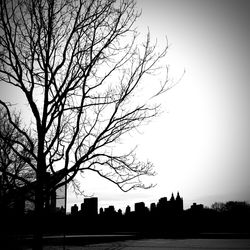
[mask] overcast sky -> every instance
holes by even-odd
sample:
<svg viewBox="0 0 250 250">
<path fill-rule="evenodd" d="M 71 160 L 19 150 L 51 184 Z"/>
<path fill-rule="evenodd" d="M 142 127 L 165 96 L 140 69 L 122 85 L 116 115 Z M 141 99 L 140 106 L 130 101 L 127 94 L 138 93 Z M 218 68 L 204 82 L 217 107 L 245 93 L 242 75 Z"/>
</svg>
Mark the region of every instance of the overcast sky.
<svg viewBox="0 0 250 250">
<path fill-rule="evenodd" d="M 128 204 L 133 206 L 134 202 L 143 201 L 148 205 L 152 202 L 156 202 L 161 197 L 166 196 L 170 198 L 171 193 L 179 191 L 184 200 L 184 205 L 187 209 L 193 201 L 210 206 L 214 201 L 243 200 L 250 201 L 250 102 L 250 85 L 249 81 L 250 63 L 250 1 L 234 0 L 139 0 L 137 6 L 143 12 L 137 24 L 139 30 L 146 33 L 149 27 L 152 38 L 157 38 L 159 46 L 163 45 L 166 35 L 170 46 L 167 61 L 170 67 L 170 77 L 177 81 L 185 70 L 186 72 L 180 83 L 162 98 L 163 108 L 165 112 L 162 116 L 141 130 L 143 134 L 130 138 L 138 144 L 138 156 L 142 159 L 148 159 L 153 162 L 158 175 L 149 180 L 158 185 L 150 190 L 140 190 L 123 193 L 114 186 L 100 179 L 86 178 L 83 184 L 87 192 L 92 193 L 99 197 L 100 206 L 115 205 L 117 209 Z M 80 203 L 82 198 L 76 200 L 74 195 L 69 197 L 70 204 L 76 202 Z"/>
</svg>

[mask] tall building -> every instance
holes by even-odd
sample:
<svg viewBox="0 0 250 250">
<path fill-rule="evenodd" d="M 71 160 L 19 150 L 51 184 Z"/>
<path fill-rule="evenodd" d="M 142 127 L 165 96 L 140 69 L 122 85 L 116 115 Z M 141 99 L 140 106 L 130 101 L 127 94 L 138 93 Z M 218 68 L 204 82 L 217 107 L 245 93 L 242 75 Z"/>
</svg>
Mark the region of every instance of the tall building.
<svg viewBox="0 0 250 250">
<path fill-rule="evenodd" d="M 145 203 L 143 202 L 137 202 L 139 203 L 135 203 L 135 214 L 138 215 L 145 215 L 146 214 L 146 210 Z"/>
<path fill-rule="evenodd" d="M 183 211 L 183 200 L 180 196 L 178 191 L 176 198 L 174 197 L 173 192 L 170 199 L 171 200 L 167 200 L 167 197 L 160 198 L 157 204 L 157 213 L 161 215 L 166 215 L 180 213 Z"/>
<path fill-rule="evenodd" d="M 176 212 L 182 212 L 183 210 L 183 198 L 180 197 L 180 196 L 178 191 L 177 196 L 175 202 Z"/>
<path fill-rule="evenodd" d="M 125 215 L 130 215 L 131 214 L 131 210 L 130 206 L 127 206 L 125 211 Z"/>
<path fill-rule="evenodd" d="M 150 210 L 151 214 L 156 214 L 157 212 L 157 208 L 155 203 L 151 203 L 150 206 Z"/>
<path fill-rule="evenodd" d="M 163 197 L 161 198 L 160 198 L 157 204 L 157 208 L 160 213 L 165 211 L 167 209 L 168 205 L 169 201 L 168 203 L 167 197 Z"/>
<path fill-rule="evenodd" d="M 71 214 L 73 215 L 77 215 L 78 211 L 78 207 L 75 203 L 74 206 L 71 207 Z"/>
<path fill-rule="evenodd" d="M 85 203 L 81 204 L 81 209 L 84 215 L 89 216 L 97 216 L 98 212 L 98 198 L 96 197 L 92 197 L 90 198 L 86 198 L 85 197 L 84 202 Z"/>
</svg>

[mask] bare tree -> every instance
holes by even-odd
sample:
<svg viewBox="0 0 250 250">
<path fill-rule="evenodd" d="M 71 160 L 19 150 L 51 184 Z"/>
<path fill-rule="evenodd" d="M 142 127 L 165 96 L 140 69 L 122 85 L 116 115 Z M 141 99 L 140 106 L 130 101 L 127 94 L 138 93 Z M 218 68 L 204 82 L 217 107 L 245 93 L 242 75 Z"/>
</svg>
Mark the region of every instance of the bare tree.
<svg viewBox="0 0 250 250">
<path fill-rule="evenodd" d="M 44 204 L 44 195 L 75 179 L 78 172 L 92 171 L 112 182 L 125 191 L 138 187 L 147 188 L 140 180 L 140 176 L 154 174 L 151 162 L 139 162 L 134 151 L 119 154 L 113 150 L 115 145 L 124 135 L 146 123 L 158 114 L 159 105 L 153 103 L 154 98 L 168 89 L 167 79 L 160 83 L 155 82 L 149 86 L 150 94 L 146 98 L 140 93 L 148 86 L 143 86 L 145 76 L 153 74 L 160 70 L 159 63 L 166 55 L 167 47 L 162 51 L 156 52 L 156 43 L 151 44 L 149 32 L 144 41 L 138 43 L 139 34 L 133 26 L 140 15 L 136 10 L 135 1 L 95 0 L 0 0 L 0 78 L 1 84 L 11 85 L 25 96 L 33 121 L 31 128 L 31 134 L 17 126 L 11 119 L 9 105 L 0 99 L 0 104 L 6 109 L 11 125 L 22 134 L 22 140 L 17 139 L 18 151 L 20 156 L 24 153 L 30 157 L 23 157 L 23 161 L 36 172 L 36 211 L 41 214 Z M 53 183 L 46 181 L 46 172 L 57 177 Z M 38 142 L 35 146 L 32 137 Z M 21 140 L 27 141 L 24 145 Z"/>
<path fill-rule="evenodd" d="M 20 116 L 14 113 L 12 115 L 2 108 L 0 108 L 0 210 L 7 211 L 12 208 L 26 200 L 32 200 L 32 196 L 30 196 L 28 190 L 33 187 L 32 185 L 35 179 L 35 171 L 26 163 L 27 159 L 32 160 L 32 159 L 28 153 L 20 148 L 21 141 L 23 145 L 27 146 L 25 139 L 18 129 L 20 128 L 21 124 Z"/>
</svg>

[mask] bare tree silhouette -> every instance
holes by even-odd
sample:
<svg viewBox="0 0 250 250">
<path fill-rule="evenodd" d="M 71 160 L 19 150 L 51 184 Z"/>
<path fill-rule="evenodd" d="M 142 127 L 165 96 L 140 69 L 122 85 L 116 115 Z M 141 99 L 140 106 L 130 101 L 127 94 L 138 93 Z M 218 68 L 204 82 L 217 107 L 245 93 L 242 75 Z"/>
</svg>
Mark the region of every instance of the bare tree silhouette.
<svg viewBox="0 0 250 250">
<path fill-rule="evenodd" d="M 159 64 L 166 54 L 167 46 L 160 52 L 156 51 L 156 43 L 151 44 L 149 32 L 143 42 L 133 25 L 141 14 L 136 10 L 134 1 L 95 0 L 91 1 L 83 0 L 1 0 L 0 5 L 0 83 L 10 85 L 25 96 L 33 121 L 31 128 L 31 134 L 12 121 L 10 115 L 11 109 L 7 102 L 0 100 L 0 104 L 7 112 L 10 123 L 23 136 L 16 139 L 16 153 L 22 155 L 24 151 L 30 157 L 22 157 L 23 162 L 35 171 L 36 183 L 35 187 L 36 207 L 37 214 L 41 214 L 44 206 L 44 195 L 75 179 L 78 172 L 92 171 L 115 184 L 125 192 L 133 188 L 150 188 L 141 182 L 140 176 L 155 174 L 151 162 L 139 162 L 134 151 L 121 154 L 116 154 L 113 150 L 114 145 L 127 133 L 146 123 L 159 114 L 159 105 L 155 103 L 155 98 L 170 88 L 167 77 L 167 70 L 162 82 L 153 82 L 149 88 L 147 99 L 141 94 L 145 87 L 143 77 L 154 74 L 162 68 Z M 61 170 L 55 181 L 51 183 L 46 181 L 46 172 L 56 176 L 58 165 Z M 34 145 L 33 137 L 38 145 Z"/>
<path fill-rule="evenodd" d="M 0 208 L 1 212 L 5 213 L 10 208 L 15 209 L 15 205 L 17 205 L 19 200 L 21 202 L 25 200 L 33 200 L 29 193 L 24 191 L 32 188 L 32 184 L 35 179 L 35 171 L 27 163 L 27 159 L 32 160 L 32 158 L 27 151 L 22 148 L 20 143 L 22 143 L 24 149 L 27 145 L 23 135 L 20 131 L 21 122 L 20 115 L 14 114 L 9 113 L 1 107 L 0 110 Z"/>
</svg>

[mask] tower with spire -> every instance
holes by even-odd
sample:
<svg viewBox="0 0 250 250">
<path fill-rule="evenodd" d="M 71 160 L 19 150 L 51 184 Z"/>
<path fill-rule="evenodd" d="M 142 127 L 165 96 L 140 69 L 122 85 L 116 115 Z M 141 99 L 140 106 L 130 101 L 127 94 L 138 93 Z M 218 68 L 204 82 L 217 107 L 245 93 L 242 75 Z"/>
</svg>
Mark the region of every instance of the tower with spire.
<svg viewBox="0 0 250 250">
<path fill-rule="evenodd" d="M 179 192 L 177 192 L 177 194 L 175 202 L 176 212 L 178 212 L 178 213 L 183 211 L 183 198 L 180 197 Z"/>
<path fill-rule="evenodd" d="M 159 214 L 180 214 L 183 210 L 183 198 L 181 198 L 179 192 L 177 192 L 177 195 L 175 199 L 173 192 L 170 199 L 168 200 L 167 201 L 167 197 L 160 198 L 158 203 L 157 205 L 157 209 Z"/>
</svg>

